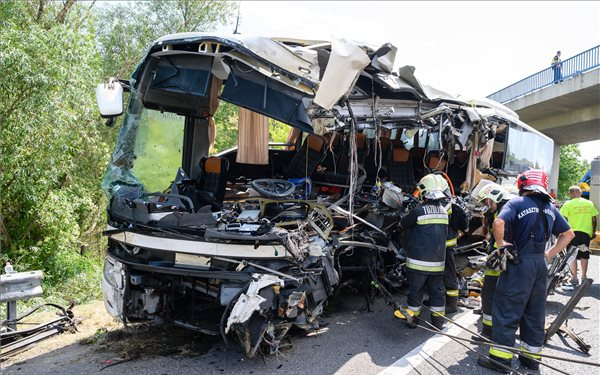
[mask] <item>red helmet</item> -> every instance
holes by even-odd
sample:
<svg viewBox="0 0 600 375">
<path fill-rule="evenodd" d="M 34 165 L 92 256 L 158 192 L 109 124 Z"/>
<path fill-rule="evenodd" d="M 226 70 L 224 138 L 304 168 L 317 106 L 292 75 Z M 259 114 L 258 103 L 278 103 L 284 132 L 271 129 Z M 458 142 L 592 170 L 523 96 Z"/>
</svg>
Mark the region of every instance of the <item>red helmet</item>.
<svg viewBox="0 0 600 375">
<path fill-rule="evenodd" d="M 517 181 L 517 185 L 520 190 L 527 190 L 544 194 L 548 195 L 547 189 L 548 187 L 548 176 L 544 170 L 538 169 L 531 169 L 524 172 L 518 176 Z"/>
</svg>

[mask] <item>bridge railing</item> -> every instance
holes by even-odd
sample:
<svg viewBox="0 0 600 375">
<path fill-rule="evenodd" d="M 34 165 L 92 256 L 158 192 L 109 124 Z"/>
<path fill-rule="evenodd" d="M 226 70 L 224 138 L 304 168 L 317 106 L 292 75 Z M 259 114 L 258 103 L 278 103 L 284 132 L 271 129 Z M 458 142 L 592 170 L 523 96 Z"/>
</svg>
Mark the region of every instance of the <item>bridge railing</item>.
<svg viewBox="0 0 600 375">
<path fill-rule="evenodd" d="M 514 99 L 555 83 L 555 73 L 552 67 L 547 68 L 521 80 L 486 97 L 501 103 L 505 103 Z M 558 80 L 564 80 L 600 66 L 600 45 L 599 45 L 561 62 L 561 78 Z"/>
</svg>

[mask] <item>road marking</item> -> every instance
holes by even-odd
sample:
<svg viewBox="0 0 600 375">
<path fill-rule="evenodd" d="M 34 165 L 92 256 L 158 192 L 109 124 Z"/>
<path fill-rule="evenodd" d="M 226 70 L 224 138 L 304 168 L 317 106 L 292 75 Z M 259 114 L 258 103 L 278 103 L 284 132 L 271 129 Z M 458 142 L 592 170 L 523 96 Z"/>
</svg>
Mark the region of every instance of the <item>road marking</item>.
<svg viewBox="0 0 600 375">
<path fill-rule="evenodd" d="M 378 375 L 401 375 L 408 374 L 414 369 L 431 357 L 439 350 L 452 340 L 450 337 L 437 334 L 415 348 L 410 352 L 387 368 L 381 371 Z M 462 326 L 467 327 L 477 322 L 478 316 L 469 311 L 459 318 L 456 322 Z M 443 332 L 452 335 L 456 336 L 463 332 L 463 329 L 453 324 L 444 329 Z"/>
</svg>

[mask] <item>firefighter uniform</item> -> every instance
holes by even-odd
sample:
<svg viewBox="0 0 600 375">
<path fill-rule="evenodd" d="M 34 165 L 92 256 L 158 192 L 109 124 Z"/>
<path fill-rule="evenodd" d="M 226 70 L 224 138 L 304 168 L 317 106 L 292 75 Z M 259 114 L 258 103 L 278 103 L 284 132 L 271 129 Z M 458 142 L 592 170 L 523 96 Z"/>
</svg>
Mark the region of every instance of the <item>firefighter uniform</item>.
<svg viewBox="0 0 600 375">
<path fill-rule="evenodd" d="M 449 220 L 448 231 L 445 244 L 446 250 L 445 255 L 444 282 L 446 297 L 446 313 L 452 313 L 457 311 L 457 307 L 459 295 L 459 280 L 455 263 L 455 250 L 457 243 L 459 230 L 467 231 L 469 224 L 469 218 L 464 208 L 459 202 L 449 198 L 445 198 L 441 202 L 448 214 Z"/>
<path fill-rule="evenodd" d="M 491 230 L 493 221 L 506 203 L 513 196 L 500 185 L 493 183 L 489 183 L 479 190 L 478 197 L 478 201 L 486 205 L 489 209 L 485 214 L 484 219 L 485 227 L 488 233 L 491 233 L 490 252 L 498 247 Z M 481 294 L 482 326 L 481 335 L 491 340 L 493 322 L 492 313 L 493 299 L 496 288 L 497 281 L 502 271 L 494 269 L 486 268 L 484 272 L 484 277 L 482 283 Z M 481 340 L 477 334 L 473 339 L 477 340 Z M 507 235 L 507 231 L 505 229 L 505 239 Z"/>
<path fill-rule="evenodd" d="M 400 226 L 408 232 L 406 268 L 409 285 L 408 304 L 407 312 L 417 318 L 420 314 L 424 291 L 426 288 L 429 295 L 430 307 L 432 311 L 431 320 L 432 324 L 438 328 L 442 329 L 445 312 L 445 291 L 443 279 L 445 260 L 445 241 L 447 236 L 448 218 L 447 212 L 439 199 L 423 202 L 401 219 Z"/>
<path fill-rule="evenodd" d="M 544 255 L 546 243 L 551 233 L 558 235 L 569 230 L 568 224 L 555 207 L 540 195 L 528 195 L 513 199 L 506 203 L 498 216 L 510 230 L 508 241 L 514 245 L 518 253 L 516 262 L 508 262 L 506 269 L 499 277 L 493 303 L 494 328 L 492 335 L 494 343 L 509 347 L 514 347 L 516 329 L 520 329 L 521 348 L 529 352 L 520 356 L 521 362 L 534 368 L 539 365 L 529 358 L 540 359 L 540 354 L 544 340 L 544 329 L 547 269 Z M 510 366 L 513 354 L 508 350 L 492 345 L 489 351 L 490 356 L 498 362 Z"/>
<path fill-rule="evenodd" d="M 495 291 L 498 279 L 502 271 L 486 268 L 484 274 L 483 285 L 481 291 L 482 330 L 481 335 L 489 339 L 492 339 L 492 332 L 493 322 L 492 309 Z M 490 230 L 491 228 L 491 224 L 507 201 L 507 199 L 498 203 L 497 210 L 493 215 L 493 217 L 490 221 Z M 492 241 L 489 243 L 493 250 L 498 248 L 497 244 L 492 235 Z"/>
</svg>

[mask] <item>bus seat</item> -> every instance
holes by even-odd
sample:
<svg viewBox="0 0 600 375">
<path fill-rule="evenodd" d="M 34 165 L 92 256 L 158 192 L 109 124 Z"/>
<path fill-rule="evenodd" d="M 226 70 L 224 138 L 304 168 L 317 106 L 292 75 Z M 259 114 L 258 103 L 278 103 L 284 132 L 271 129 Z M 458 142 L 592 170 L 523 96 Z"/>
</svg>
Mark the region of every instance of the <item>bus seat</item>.
<svg viewBox="0 0 600 375">
<path fill-rule="evenodd" d="M 229 161 L 222 157 L 211 156 L 201 159 L 200 163 L 201 173 L 200 179 L 198 184 L 201 191 L 212 193 L 219 202 L 223 201 L 226 189 L 227 175 L 229 167 Z"/>
<path fill-rule="evenodd" d="M 426 160 L 427 169 L 432 172 L 435 171 L 444 171 L 447 163 L 445 157 L 440 158 L 440 156 L 439 151 L 435 150 L 431 151 L 429 151 L 427 155 Z"/>
<path fill-rule="evenodd" d="M 314 176 L 316 181 L 345 186 L 349 185 L 350 169 L 350 142 L 347 138 L 343 147 L 341 156 L 336 170 L 326 170 L 324 173 Z M 359 165 L 364 165 L 366 159 L 369 154 L 369 141 L 366 134 L 359 133 L 355 135 L 357 155 L 357 160 Z"/>
<path fill-rule="evenodd" d="M 358 164 L 364 165 L 365 160 L 369 153 L 369 143 L 366 134 L 361 133 L 357 133 L 355 136 L 357 153 L 357 160 Z M 350 165 L 350 142 L 349 138 L 345 140 L 343 152 L 338 165 L 337 172 L 344 174 L 348 174 L 349 169 Z"/>
<path fill-rule="evenodd" d="M 293 178 L 310 177 L 317 166 L 324 156 L 326 141 L 322 136 L 315 134 L 310 134 L 305 139 L 301 148 L 296 153 L 291 161 L 286 173 L 286 178 Z"/>
<path fill-rule="evenodd" d="M 467 168 L 468 160 L 468 152 L 463 150 L 456 150 L 455 155 L 454 162 L 448 166 L 448 175 L 456 191 L 458 191 L 460 185 L 465 181 L 466 177 Z"/>
<path fill-rule="evenodd" d="M 411 158 L 410 152 L 404 148 L 394 147 L 392 150 L 392 157 L 389 163 L 389 170 L 390 180 L 404 191 L 410 194 L 414 191 L 416 185 L 413 170 L 413 164 Z"/>
<path fill-rule="evenodd" d="M 425 155 L 425 148 L 421 147 L 413 147 L 409 151 L 414 173 L 414 179 L 419 180 L 426 174 L 425 171 L 424 164 L 423 160 Z"/>
<path fill-rule="evenodd" d="M 320 164 L 325 170 L 330 171 L 334 171 L 339 162 L 340 157 L 342 153 L 344 143 L 343 138 L 343 134 L 336 132 L 330 134 L 326 142 L 325 156 L 323 160 Z"/>
<path fill-rule="evenodd" d="M 371 151 L 366 159 L 364 164 L 367 175 L 367 183 L 374 183 L 377 176 L 379 159 L 379 153 L 381 152 L 381 168 L 379 172 L 379 177 L 381 178 L 385 177 L 388 168 L 389 160 L 389 149 L 388 147 L 391 143 L 390 138 L 381 136 L 379 140 L 381 151 L 377 148 L 375 142 L 376 144 L 376 138 L 371 139 Z"/>
</svg>

